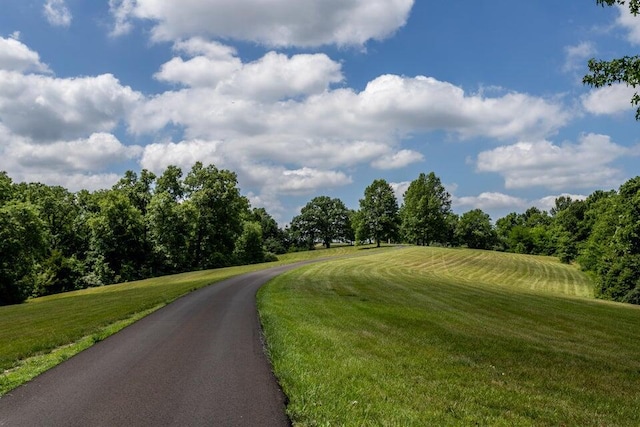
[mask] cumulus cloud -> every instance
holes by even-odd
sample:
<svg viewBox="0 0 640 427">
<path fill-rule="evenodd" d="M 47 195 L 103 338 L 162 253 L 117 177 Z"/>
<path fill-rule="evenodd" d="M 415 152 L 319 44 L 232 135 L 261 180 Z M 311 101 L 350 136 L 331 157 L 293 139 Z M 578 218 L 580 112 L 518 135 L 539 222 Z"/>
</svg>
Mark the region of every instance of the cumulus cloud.
<svg viewBox="0 0 640 427">
<path fill-rule="evenodd" d="M 46 0 L 43 9 L 44 16 L 51 25 L 61 27 L 69 27 L 71 23 L 72 19 L 72 15 L 65 2 L 65 0 Z"/>
<path fill-rule="evenodd" d="M 135 159 L 140 155 L 143 147 L 135 146 L 125 146 L 114 135 L 103 133 L 95 133 L 86 138 L 69 141 L 57 141 L 47 145 L 35 144 L 28 138 L 13 134 L 5 127 L 0 124 L 0 140 L 4 142 L 0 148 L 0 170 L 4 170 L 17 182 L 42 182 L 51 185 L 60 185 L 73 191 L 84 189 L 92 190 L 111 187 L 119 178 L 118 174 L 107 172 L 111 167 L 119 164 L 123 161 Z"/>
<path fill-rule="evenodd" d="M 511 209 L 515 210 L 519 209 L 523 209 L 528 206 L 528 202 L 524 199 L 497 192 L 484 192 L 476 196 L 452 197 L 452 203 L 456 208 L 479 209 L 486 211 L 505 209 Z"/>
<path fill-rule="evenodd" d="M 142 152 L 142 146 L 124 146 L 113 134 L 103 133 L 95 133 L 88 138 L 69 141 L 60 141 L 45 145 L 37 145 L 30 143 L 24 143 L 11 144 L 4 152 L 5 157 L 11 162 L 27 169 L 47 170 L 61 172 L 67 171 L 74 172 L 87 172 L 104 170 L 110 165 L 130 159 L 136 159 Z"/>
<path fill-rule="evenodd" d="M 35 141 L 50 141 L 82 137 L 94 132 L 111 131 L 126 114 L 142 96 L 127 86 L 122 86 L 116 78 L 109 74 L 92 77 L 61 79 L 48 76 L 29 74 L 0 70 L 0 121 L 13 133 L 31 138 Z"/>
<path fill-rule="evenodd" d="M 372 162 L 372 166 L 378 169 L 396 169 L 405 167 L 412 163 L 424 161 L 424 157 L 421 153 L 411 150 L 404 149 L 392 154 L 383 156 Z"/>
<path fill-rule="evenodd" d="M 480 153 L 477 160 L 477 170 L 481 172 L 494 172 L 504 176 L 506 188 L 524 188 L 540 186 L 556 190 L 571 187 L 580 188 L 599 187 L 617 184 L 621 178 L 621 171 L 611 166 L 611 163 L 625 155 L 633 155 L 635 151 L 612 142 L 609 136 L 596 134 L 581 135 L 577 143 L 567 143 L 556 145 L 546 140 L 530 142 L 520 142 Z"/>
<path fill-rule="evenodd" d="M 581 101 L 584 109 L 588 112 L 597 115 L 611 115 L 635 109 L 631 103 L 632 96 L 636 93 L 637 89 L 630 87 L 625 84 L 614 84 L 610 86 L 607 86 L 592 90 L 587 94 L 581 97 Z"/>
<path fill-rule="evenodd" d="M 129 32 L 134 20 L 147 20 L 153 22 L 152 37 L 156 40 L 175 40 L 199 36 L 250 41 L 272 46 L 300 46 L 307 47 L 334 44 L 342 46 L 349 45 L 362 45 L 371 39 L 382 39 L 391 35 L 406 23 L 414 0 L 274 0 L 267 2 L 259 0 L 236 0 L 232 2 L 221 0 L 189 0 L 178 2 L 169 2 L 162 0 L 110 0 L 110 9 L 115 21 L 112 34 L 117 35 Z"/>
<path fill-rule="evenodd" d="M 10 38 L 4 38 L 0 37 L 0 70 L 22 72 L 33 72 L 49 73 L 50 71 L 47 65 L 41 62 L 39 54 L 29 48 L 18 40 L 19 34 L 19 33 Z"/>
</svg>

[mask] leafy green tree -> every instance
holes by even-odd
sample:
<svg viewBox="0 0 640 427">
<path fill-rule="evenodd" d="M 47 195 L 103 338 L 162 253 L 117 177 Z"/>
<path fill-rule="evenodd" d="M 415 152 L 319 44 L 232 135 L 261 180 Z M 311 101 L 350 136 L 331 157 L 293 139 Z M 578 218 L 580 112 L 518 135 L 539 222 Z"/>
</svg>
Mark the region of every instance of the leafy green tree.
<svg viewBox="0 0 640 427">
<path fill-rule="evenodd" d="M 475 209 L 465 213 L 461 216 L 456 229 L 456 235 L 458 242 L 474 249 L 488 249 L 492 248 L 496 240 L 496 234 L 492 224 L 490 216 L 479 209 Z"/>
<path fill-rule="evenodd" d="M 346 241 L 351 233 L 351 228 L 349 212 L 343 202 L 339 199 L 326 196 L 320 196 L 314 198 L 303 207 L 300 214 L 292 219 L 291 227 L 299 232 L 303 239 L 311 248 L 317 239 L 321 241 L 327 249 L 334 240 Z"/>
<path fill-rule="evenodd" d="M 238 238 L 235 249 L 235 255 L 238 261 L 242 264 L 252 264 L 264 262 L 265 258 L 265 255 L 263 247 L 262 230 L 259 223 L 247 221 L 243 225 L 243 232 Z"/>
<path fill-rule="evenodd" d="M 449 236 L 448 227 L 448 217 L 451 213 L 451 197 L 435 174 L 432 172 L 427 175 L 421 173 L 417 179 L 411 182 L 404 195 L 404 203 L 400 212 L 402 223 L 402 232 L 406 240 L 419 245 L 429 245 L 433 242 L 445 243 Z"/>
<path fill-rule="evenodd" d="M 37 266 L 45 257 L 47 247 L 45 226 L 38 216 L 37 208 L 29 203 L 11 201 L 0 207 L 0 305 L 13 304 L 23 302 L 33 291 L 36 280 Z"/>
<path fill-rule="evenodd" d="M 147 207 L 149 204 L 153 193 L 152 190 L 156 175 L 146 169 L 142 169 L 139 179 L 135 172 L 129 170 L 125 172 L 125 176 L 119 180 L 119 182 L 114 185 L 113 189 L 121 192 L 127 196 L 135 207 L 139 210 L 142 215 L 146 214 Z"/>
<path fill-rule="evenodd" d="M 0 206 L 9 201 L 13 199 L 14 188 L 12 180 L 5 171 L 0 171 Z"/>
<path fill-rule="evenodd" d="M 157 178 L 156 182 L 155 193 L 161 193 L 166 192 L 176 201 L 181 200 L 185 194 L 185 190 L 182 178 L 183 173 L 181 169 L 174 165 L 169 165 L 165 170 L 161 176 Z"/>
<path fill-rule="evenodd" d="M 260 224 L 264 246 L 265 250 L 274 254 L 284 254 L 287 250 L 287 240 L 284 231 L 280 229 L 275 219 L 263 208 L 254 208 L 252 211 L 251 220 Z"/>
<path fill-rule="evenodd" d="M 637 55 L 633 56 L 625 56 L 608 61 L 592 59 L 589 60 L 588 66 L 591 73 L 583 77 L 583 83 L 596 88 L 610 86 L 615 83 L 623 83 L 634 88 L 640 84 L 640 56 Z M 604 6 L 623 5 L 627 5 L 632 15 L 637 16 L 640 12 L 640 0 L 596 0 L 597 4 Z M 640 96 L 636 91 L 631 99 L 631 104 L 637 107 L 640 103 Z M 636 120 L 640 120 L 640 106 L 636 111 Z"/>
<path fill-rule="evenodd" d="M 391 240 L 397 237 L 400 221 L 398 205 L 395 195 L 391 186 L 383 179 L 376 179 L 365 190 L 363 199 L 360 199 L 360 212 L 358 220 L 358 228 L 356 232 L 356 238 L 360 240 L 371 239 L 375 241 L 378 248 L 382 240 Z"/>
<path fill-rule="evenodd" d="M 595 273 L 597 279 L 597 285 L 596 292 L 598 296 L 614 300 L 640 304 L 640 176 L 628 181 L 621 186 L 617 195 L 601 199 L 596 206 L 598 217 L 584 252 L 580 259 L 582 266 Z"/>
<path fill-rule="evenodd" d="M 192 267 L 200 269 L 220 267 L 230 264 L 236 240 L 243 230 L 243 219 L 249 217 L 249 201 L 241 195 L 238 187 L 236 174 L 227 170 L 220 170 L 212 165 L 205 167 L 198 161 L 185 179 L 186 195 L 196 212 L 194 238 L 190 245 Z"/>
<path fill-rule="evenodd" d="M 115 283 L 149 277 L 148 262 L 151 257 L 151 251 L 145 238 L 145 223 L 141 213 L 126 195 L 119 191 L 112 190 L 102 194 L 99 203 L 100 210 L 88 220 L 91 232 L 90 245 L 90 254 L 93 269 L 103 284 Z"/>
<path fill-rule="evenodd" d="M 159 273 L 172 273 L 186 271 L 190 267 L 189 252 L 189 243 L 194 239 L 196 212 L 191 203 L 178 203 L 168 191 L 155 192 L 150 202 L 145 218 L 149 239 L 153 250 L 155 265 L 155 271 Z"/>
</svg>

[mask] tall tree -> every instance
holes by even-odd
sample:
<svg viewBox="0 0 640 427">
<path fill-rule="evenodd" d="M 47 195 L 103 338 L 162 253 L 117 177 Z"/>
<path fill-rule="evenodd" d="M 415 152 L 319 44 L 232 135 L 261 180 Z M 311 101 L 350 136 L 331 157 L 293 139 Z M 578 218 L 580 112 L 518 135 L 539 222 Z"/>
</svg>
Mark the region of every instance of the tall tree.
<svg viewBox="0 0 640 427">
<path fill-rule="evenodd" d="M 230 264 L 236 240 L 243 230 L 243 220 L 249 217 L 249 202 L 240 192 L 237 186 L 237 177 L 235 173 L 227 170 L 220 170 L 212 165 L 204 167 L 202 163 L 197 162 L 184 180 L 188 202 L 192 204 L 196 212 L 194 240 L 190 246 L 191 252 L 192 266 L 199 269 L 219 267 Z"/>
<path fill-rule="evenodd" d="M 610 86 L 615 83 L 623 83 L 634 88 L 640 85 L 640 56 L 637 55 L 633 56 L 625 56 L 608 61 L 603 60 L 589 59 L 588 66 L 591 73 L 583 77 L 583 83 L 596 88 Z M 640 0 L 596 0 L 597 4 L 604 6 L 623 5 L 627 5 L 631 14 L 637 16 L 640 12 Z M 631 99 L 631 104 L 635 106 L 640 105 L 640 96 L 636 91 Z M 640 106 L 636 111 L 636 120 L 640 120 Z"/>
<path fill-rule="evenodd" d="M 334 240 L 339 240 L 344 241 L 348 239 L 351 228 L 349 211 L 341 200 L 337 198 L 331 198 L 327 196 L 320 196 L 314 198 L 303 207 L 300 214 L 292 219 L 291 228 L 299 231 L 302 237 L 312 246 L 318 238 L 324 245 L 328 249 Z"/>
<path fill-rule="evenodd" d="M 111 190 L 102 195 L 99 202 L 99 211 L 88 220 L 91 231 L 90 250 L 93 269 L 99 277 L 103 284 L 107 284 L 149 277 L 148 266 L 148 261 L 151 257 L 151 251 L 145 239 L 145 226 L 142 214 L 125 194 L 119 191 Z"/>
<path fill-rule="evenodd" d="M 401 209 L 402 231 L 405 239 L 419 245 L 428 245 L 434 242 L 446 243 L 448 224 L 448 216 L 451 212 L 451 197 L 433 171 L 427 175 L 421 173 L 417 179 L 411 182 L 404 195 L 404 203 Z"/>
<path fill-rule="evenodd" d="M 358 220 L 358 229 L 355 234 L 362 239 L 372 238 L 379 248 L 381 240 L 396 239 L 400 222 L 398 203 L 392 188 L 384 179 L 376 179 L 365 190 L 363 199 L 360 199 L 360 212 Z"/>
</svg>

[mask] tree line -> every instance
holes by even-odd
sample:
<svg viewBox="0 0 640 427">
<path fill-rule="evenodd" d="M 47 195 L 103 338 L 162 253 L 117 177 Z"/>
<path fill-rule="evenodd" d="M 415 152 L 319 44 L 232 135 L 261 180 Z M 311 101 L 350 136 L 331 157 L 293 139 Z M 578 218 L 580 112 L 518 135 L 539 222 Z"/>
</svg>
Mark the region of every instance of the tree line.
<svg viewBox="0 0 640 427">
<path fill-rule="evenodd" d="M 319 243 L 328 248 L 335 242 L 380 244 L 386 242 L 473 248 L 556 256 L 564 262 L 577 262 L 594 277 L 597 297 L 640 304 L 640 177 L 629 180 L 617 191 L 596 191 L 584 201 L 559 196 L 549 213 L 533 207 L 522 213 L 511 213 L 493 224 L 489 215 L 478 208 L 457 216 L 451 209 L 451 197 L 435 173 L 421 174 L 408 186 L 400 206 L 391 185 L 382 179 L 374 180 L 365 190 L 357 210 L 348 209 L 340 199 L 321 195 L 309 201 L 287 227 L 280 228 L 274 218 L 263 208 L 252 208 L 247 198 L 239 192 L 236 173 L 197 162 L 184 177 L 181 168 L 170 166 L 159 177 L 144 169 L 138 174 L 129 170 L 111 189 L 92 192 L 84 190 L 73 193 L 60 186 L 49 186 L 39 183 L 14 183 L 6 173 L 0 172 L 0 305 L 19 303 L 27 298 L 180 272 L 275 260 L 278 253 L 313 249 Z"/>
<path fill-rule="evenodd" d="M 538 255 L 556 256 L 564 263 L 577 262 L 594 280 L 596 297 L 636 304 L 640 304 L 640 177 L 630 179 L 616 191 L 596 191 L 583 200 L 575 200 L 567 196 L 556 197 L 555 205 L 549 212 L 532 207 L 521 213 L 513 212 L 493 223 L 489 215 L 477 208 L 458 216 L 451 209 L 451 197 L 435 174 L 431 172 L 412 181 L 403 196 L 403 204 L 399 207 L 391 186 L 385 180 L 376 180 L 366 188 L 357 211 L 348 211 L 340 200 L 321 197 L 313 199 L 291 223 L 291 230 L 311 247 L 321 241 L 328 247 L 331 241 L 375 242 L 379 245 L 381 241 L 401 242 L 419 245 L 437 245 L 502 251 Z"/>
</svg>

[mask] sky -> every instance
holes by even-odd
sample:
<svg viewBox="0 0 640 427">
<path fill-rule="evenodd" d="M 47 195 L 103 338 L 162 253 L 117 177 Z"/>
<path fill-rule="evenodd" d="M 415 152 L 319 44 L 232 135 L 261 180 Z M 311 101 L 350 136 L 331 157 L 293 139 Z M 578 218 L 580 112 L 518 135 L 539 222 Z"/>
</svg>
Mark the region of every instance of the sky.
<svg viewBox="0 0 640 427">
<path fill-rule="evenodd" d="M 196 161 L 237 172 L 240 189 L 254 207 L 263 207 L 284 225 L 314 196 L 338 197 L 355 210 L 366 188 L 375 179 L 385 179 L 395 190 L 400 204 L 407 185 L 421 173 L 435 172 L 451 195 L 453 211 L 460 214 L 478 207 L 495 219 L 535 206 L 548 211 L 560 194 L 582 199 L 596 190 L 617 189 L 623 182 L 639 174 L 640 139 L 630 99 L 634 89 L 618 85 L 595 90 L 582 84 L 588 58 L 608 59 L 637 53 L 640 42 L 640 17 L 632 17 L 623 7 L 598 7 L 595 1 L 431 0 L 180 0 L 2 0 L 0 19 L 0 167 L 14 180 L 64 186 L 72 191 L 110 188 L 128 170 L 148 169 L 159 176 L 169 164 L 181 167 L 185 176 Z"/>
</svg>

